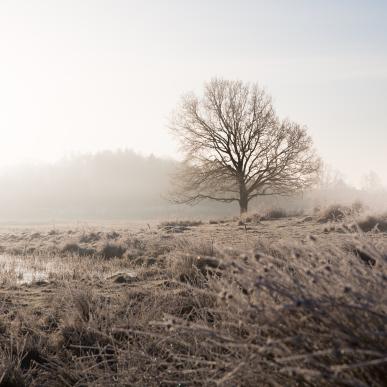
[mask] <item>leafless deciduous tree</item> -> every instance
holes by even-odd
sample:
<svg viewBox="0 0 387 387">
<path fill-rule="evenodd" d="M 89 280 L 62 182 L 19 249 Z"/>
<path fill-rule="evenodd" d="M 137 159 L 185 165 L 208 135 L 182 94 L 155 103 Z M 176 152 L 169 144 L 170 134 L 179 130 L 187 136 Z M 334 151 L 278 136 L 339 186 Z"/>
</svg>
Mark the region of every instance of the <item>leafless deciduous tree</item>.
<svg viewBox="0 0 387 387">
<path fill-rule="evenodd" d="M 238 201 L 241 213 L 247 212 L 249 200 L 261 195 L 290 194 L 301 190 L 313 184 L 318 174 L 320 163 L 312 148 L 312 141 L 305 128 L 288 120 L 280 121 L 273 108 L 271 99 L 266 92 L 255 84 L 247 84 L 237 81 L 214 79 L 205 84 L 204 96 L 200 99 L 191 93 L 183 98 L 171 121 L 170 127 L 179 140 L 185 155 L 185 159 L 180 170 L 176 174 L 174 180 L 176 189 L 173 199 L 180 203 L 194 203 L 204 199 L 210 199 L 226 202 Z"/>
</svg>

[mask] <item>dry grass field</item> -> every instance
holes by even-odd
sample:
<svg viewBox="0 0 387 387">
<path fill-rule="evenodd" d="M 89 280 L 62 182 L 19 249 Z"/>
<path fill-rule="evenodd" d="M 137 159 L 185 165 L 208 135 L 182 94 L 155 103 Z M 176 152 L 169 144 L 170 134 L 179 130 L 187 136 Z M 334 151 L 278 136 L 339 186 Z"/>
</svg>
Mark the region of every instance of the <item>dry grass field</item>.
<svg viewBox="0 0 387 387">
<path fill-rule="evenodd" d="M 182 221 L 132 225 L 74 225 L 51 227 L 46 226 L 2 228 L 0 232 L 0 386 L 321 386 L 385 386 L 387 382 L 387 237 L 383 218 L 369 218 L 359 223 L 364 233 L 349 216 L 331 220 L 317 215 L 285 217 L 274 216 L 205 221 Z"/>
</svg>

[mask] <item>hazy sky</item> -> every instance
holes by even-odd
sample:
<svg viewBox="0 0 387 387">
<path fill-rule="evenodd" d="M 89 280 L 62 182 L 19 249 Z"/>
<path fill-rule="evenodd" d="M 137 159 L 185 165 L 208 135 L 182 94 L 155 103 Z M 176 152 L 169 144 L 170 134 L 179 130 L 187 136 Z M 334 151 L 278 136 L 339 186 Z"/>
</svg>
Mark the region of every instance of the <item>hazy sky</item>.
<svg viewBox="0 0 387 387">
<path fill-rule="evenodd" d="M 69 153 L 128 147 L 141 152 L 177 157 L 177 146 L 166 129 L 167 119 L 182 94 L 191 90 L 201 91 L 203 82 L 214 76 L 258 82 L 272 94 L 278 113 L 308 126 L 318 151 L 327 163 L 343 172 L 350 181 L 356 182 L 363 173 L 373 169 L 387 182 L 387 1 L 319 1 L 163 0 L 146 1 L 88 0 L 0 0 L 0 166 L 32 160 L 55 160 Z"/>
</svg>

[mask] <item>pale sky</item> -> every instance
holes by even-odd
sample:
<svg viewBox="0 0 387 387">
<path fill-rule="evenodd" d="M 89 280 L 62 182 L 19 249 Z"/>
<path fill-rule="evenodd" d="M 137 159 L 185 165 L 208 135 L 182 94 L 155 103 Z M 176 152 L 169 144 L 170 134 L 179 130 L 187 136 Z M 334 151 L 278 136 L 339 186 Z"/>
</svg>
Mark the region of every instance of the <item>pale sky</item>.
<svg viewBox="0 0 387 387">
<path fill-rule="evenodd" d="M 92 152 L 105 149 L 130 148 L 145 154 L 178 157 L 177 145 L 166 129 L 167 120 L 182 94 L 192 90 L 200 92 L 203 82 L 215 76 L 257 82 L 271 94 L 279 115 L 307 125 L 320 155 L 333 168 L 340 170 L 350 182 L 357 183 L 363 173 L 373 170 L 387 183 L 387 1 L 326 0 L 320 1 L 163 0 L 146 1 L 90 0 L 0 0 L 0 167 L 31 161 L 54 161 L 74 152 Z"/>
</svg>

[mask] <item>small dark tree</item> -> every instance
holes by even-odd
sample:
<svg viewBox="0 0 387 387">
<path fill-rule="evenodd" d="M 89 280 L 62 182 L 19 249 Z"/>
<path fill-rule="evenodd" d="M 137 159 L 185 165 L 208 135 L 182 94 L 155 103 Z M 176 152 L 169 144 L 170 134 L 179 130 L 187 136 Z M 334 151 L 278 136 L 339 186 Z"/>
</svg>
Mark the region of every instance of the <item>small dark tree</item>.
<svg viewBox="0 0 387 387">
<path fill-rule="evenodd" d="M 241 213 L 247 212 L 249 200 L 261 195 L 282 195 L 297 192 L 311 185 L 317 177 L 320 163 L 312 148 L 312 141 L 303 127 L 288 120 L 280 121 L 275 113 L 269 96 L 255 84 L 245 84 L 239 81 L 214 79 L 205 85 L 204 95 L 200 100 L 193 94 L 185 96 L 171 121 L 171 128 L 180 141 L 185 157 L 181 169 L 175 174 L 174 183 L 176 188 L 174 200 L 179 203 L 194 203 L 204 199 L 210 199 L 226 202 L 238 201 Z"/>
</svg>

